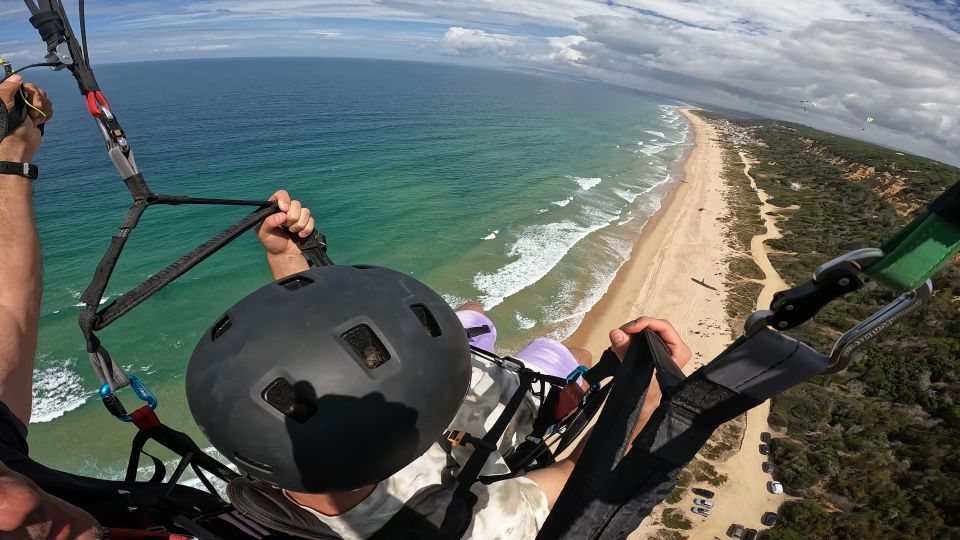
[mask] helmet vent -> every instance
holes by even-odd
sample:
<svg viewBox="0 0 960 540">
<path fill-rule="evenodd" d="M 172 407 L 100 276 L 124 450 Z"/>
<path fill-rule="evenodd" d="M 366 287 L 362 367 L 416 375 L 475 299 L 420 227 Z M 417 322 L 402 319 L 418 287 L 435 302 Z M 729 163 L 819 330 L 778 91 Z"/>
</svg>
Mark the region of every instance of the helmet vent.
<svg viewBox="0 0 960 540">
<path fill-rule="evenodd" d="M 389 353 L 379 338 L 367 325 L 361 324 L 347 331 L 341 336 L 346 343 L 370 369 L 374 369 L 382 365 L 391 358 Z"/>
<path fill-rule="evenodd" d="M 268 404 L 286 416 L 299 423 L 303 424 L 313 416 L 317 411 L 315 404 L 297 392 L 295 388 L 286 379 L 277 378 L 263 390 L 262 397 Z"/>
<path fill-rule="evenodd" d="M 378 267 L 370 265 L 353 265 L 354 268 L 362 270 L 373 269 L 379 268 Z"/>
<path fill-rule="evenodd" d="M 304 287 L 314 282 L 313 280 L 301 275 L 294 275 L 277 283 L 288 290 L 293 291 Z"/>
<path fill-rule="evenodd" d="M 427 307 L 423 304 L 417 304 L 410 307 L 419 320 L 427 334 L 433 337 L 439 337 L 442 333 L 440 327 L 435 318 Z"/>
<path fill-rule="evenodd" d="M 228 315 L 224 315 L 220 320 L 215 323 L 211 332 L 211 340 L 215 341 L 228 331 L 232 326 L 232 322 Z"/>
<path fill-rule="evenodd" d="M 266 464 L 243 456 L 236 452 L 233 453 L 237 461 L 239 461 L 245 465 L 249 467 L 254 468 L 266 473 L 273 473 L 273 468 Z"/>
</svg>

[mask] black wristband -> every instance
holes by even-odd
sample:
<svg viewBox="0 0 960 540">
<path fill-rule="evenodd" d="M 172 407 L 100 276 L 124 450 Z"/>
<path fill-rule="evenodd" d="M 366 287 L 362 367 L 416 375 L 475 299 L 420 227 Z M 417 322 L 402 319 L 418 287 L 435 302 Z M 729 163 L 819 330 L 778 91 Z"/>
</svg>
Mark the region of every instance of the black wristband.
<svg viewBox="0 0 960 540">
<path fill-rule="evenodd" d="M 37 165 L 30 163 L 18 163 L 14 162 L 0 161 L 0 174 L 9 174 L 23 176 L 31 180 L 37 180 L 39 171 Z"/>
</svg>

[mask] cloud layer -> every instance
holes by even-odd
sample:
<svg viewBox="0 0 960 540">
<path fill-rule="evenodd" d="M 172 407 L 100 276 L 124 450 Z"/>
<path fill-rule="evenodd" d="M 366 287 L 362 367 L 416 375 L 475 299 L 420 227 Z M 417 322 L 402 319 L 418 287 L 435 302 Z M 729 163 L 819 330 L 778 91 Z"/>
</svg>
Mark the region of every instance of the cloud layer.
<svg viewBox="0 0 960 540">
<path fill-rule="evenodd" d="M 679 99 L 792 120 L 902 148 L 960 165 L 960 7 L 957 0 L 807 0 L 803 2 L 772 2 L 768 0 L 524 0 L 352 0 L 330 1 L 292 0 L 224 0 L 133 2 L 91 0 L 87 8 L 94 55 L 103 61 L 205 56 L 331 55 L 438 60 L 547 69 L 669 95 Z M 18 0 L 0 0 L 0 53 L 22 61 L 35 58 L 39 43 Z M 816 102 L 816 108 L 800 109 L 802 99 Z M 876 119 L 869 127 L 864 124 L 867 115 Z"/>
</svg>

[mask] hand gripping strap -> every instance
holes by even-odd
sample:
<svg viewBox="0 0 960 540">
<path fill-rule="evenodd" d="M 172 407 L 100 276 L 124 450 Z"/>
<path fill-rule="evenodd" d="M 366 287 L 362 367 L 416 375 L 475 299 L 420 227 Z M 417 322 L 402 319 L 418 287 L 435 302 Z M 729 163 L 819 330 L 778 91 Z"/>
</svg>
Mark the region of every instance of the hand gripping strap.
<svg viewBox="0 0 960 540">
<path fill-rule="evenodd" d="M 764 330 L 750 338 L 741 338 L 711 363 L 673 387 L 666 386 L 661 403 L 626 454 L 618 460 L 618 451 L 627 446 L 635 415 L 630 415 L 630 421 L 614 423 L 619 431 L 607 432 L 613 414 L 621 415 L 642 405 L 643 398 L 637 399 L 637 388 L 644 387 L 654 364 L 658 371 L 671 371 L 668 352 L 650 338 L 631 354 L 639 340 L 635 337 L 597 425 L 565 488 L 540 532 L 538 539 L 625 538 L 674 487 L 677 474 L 696 454 L 719 425 L 743 413 L 764 400 L 825 370 L 830 361 L 807 346 L 776 332 Z M 677 380 L 673 377 L 665 380 L 658 376 L 661 386 Z"/>
</svg>

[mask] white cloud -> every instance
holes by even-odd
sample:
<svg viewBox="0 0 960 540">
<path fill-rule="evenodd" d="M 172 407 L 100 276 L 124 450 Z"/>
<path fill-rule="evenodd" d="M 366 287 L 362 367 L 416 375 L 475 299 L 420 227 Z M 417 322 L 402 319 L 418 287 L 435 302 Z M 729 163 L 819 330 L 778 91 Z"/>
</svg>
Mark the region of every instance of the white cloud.
<svg viewBox="0 0 960 540">
<path fill-rule="evenodd" d="M 225 44 L 206 44 L 204 45 L 185 45 L 172 47 L 158 48 L 152 49 L 151 52 L 158 53 L 192 52 L 203 52 L 223 50 L 231 48 L 231 45 Z"/>
<path fill-rule="evenodd" d="M 445 54 L 457 56 L 479 55 L 484 54 L 504 57 L 509 55 L 519 58 L 526 58 L 527 40 L 521 37 L 502 34 L 489 33 L 482 30 L 457 27 L 451 27 L 444 34 L 441 41 L 441 51 Z"/>
<path fill-rule="evenodd" d="M 130 61 L 147 52 L 157 56 L 195 56 L 199 53 L 242 55 L 323 54 L 432 59 L 455 56 L 462 63 L 517 65 L 560 70 L 709 105 L 728 107 L 800 122 L 833 131 L 856 135 L 960 164 L 960 6 L 956 0 L 805 0 L 801 2 L 759 0 L 267 0 L 198 0 L 181 4 L 126 2 L 88 6 L 90 15 L 111 18 L 111 24 L 97 27 L 96 49 L 118 51 L 111 59 Z M 0 24 L 26 13 L 19 1 L 0 0 Z M 799 100 L 816 100 L 817 110 L 801 112 Z M 20 35 L 8 48 L 19 53 L 28 38 Z M 877 119 L 867 132 L 860 131 L 866 114 Z"/>
</svg>

